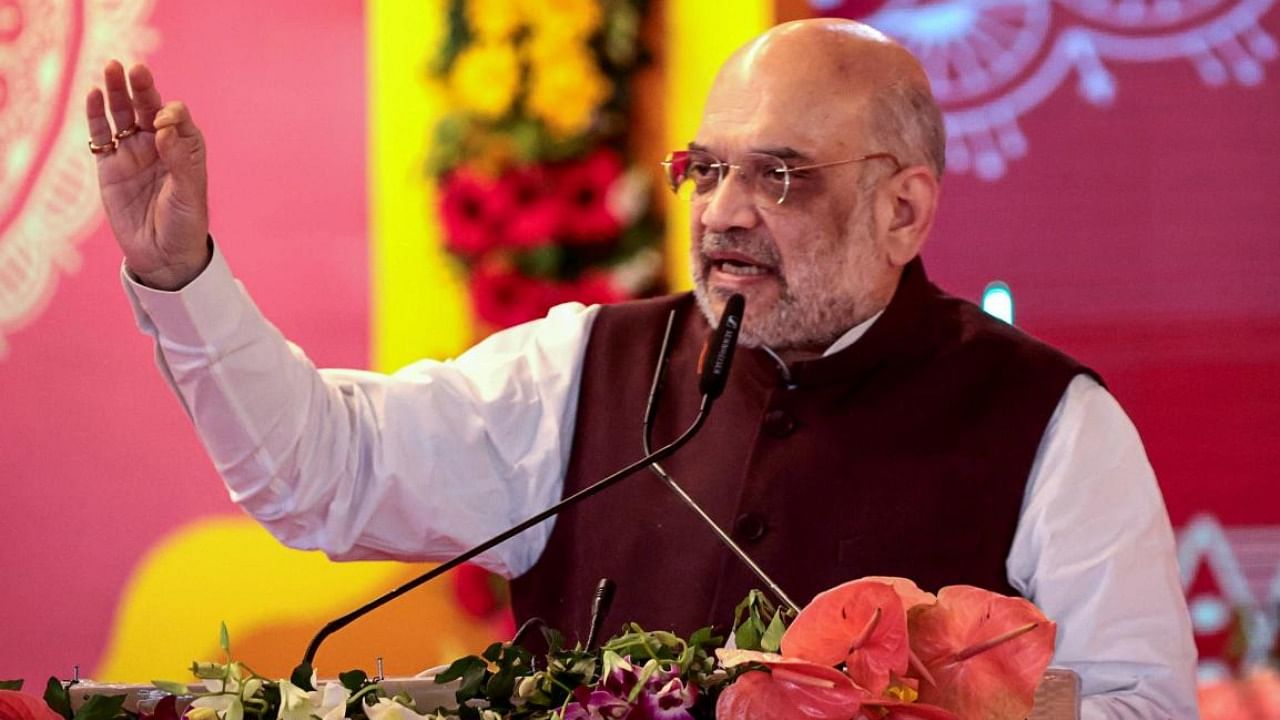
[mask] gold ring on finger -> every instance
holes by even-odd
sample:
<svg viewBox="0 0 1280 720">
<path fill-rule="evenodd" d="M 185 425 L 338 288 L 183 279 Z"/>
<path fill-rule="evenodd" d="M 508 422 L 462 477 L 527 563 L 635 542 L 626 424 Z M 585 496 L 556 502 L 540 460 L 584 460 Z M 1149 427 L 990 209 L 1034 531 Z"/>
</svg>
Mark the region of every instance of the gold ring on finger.
<svg viewBox="0 0 1280 720">
<path fill-rule="evenodd" d="M 113 137 L 117 140 L 122 140 L 134 134 L 140 130 L 139 125 L 135 122 L 129 126 L 116 132 Z"/>
<path fill-rule="evenodd" d="M 89 148 L 92 154 L 97 155 L 111 154 L 117 150 L 117 144 L 114 139 L 102 145 L 95 144 L 91 139 L 89 142 Z"/>
</svg>

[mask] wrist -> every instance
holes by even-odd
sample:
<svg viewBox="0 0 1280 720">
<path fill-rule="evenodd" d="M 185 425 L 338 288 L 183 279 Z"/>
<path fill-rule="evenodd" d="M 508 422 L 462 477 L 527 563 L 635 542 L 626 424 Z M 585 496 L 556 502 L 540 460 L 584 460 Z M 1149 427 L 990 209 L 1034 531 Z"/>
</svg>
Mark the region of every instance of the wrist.
<svg viewBox="0 0 1280 720">
<path fill-rule="evenodd" d="M 126 261 L 126 268 L 131 276 L 142 285 L 153 289 L 171 292 L 180 290 L 200 275 L 208 265 L 212 258 L 212 238 L 207 236 L 202 250 L 192 256 L 155 269 L 142 272 L 129 268 Z"/>
</svg>

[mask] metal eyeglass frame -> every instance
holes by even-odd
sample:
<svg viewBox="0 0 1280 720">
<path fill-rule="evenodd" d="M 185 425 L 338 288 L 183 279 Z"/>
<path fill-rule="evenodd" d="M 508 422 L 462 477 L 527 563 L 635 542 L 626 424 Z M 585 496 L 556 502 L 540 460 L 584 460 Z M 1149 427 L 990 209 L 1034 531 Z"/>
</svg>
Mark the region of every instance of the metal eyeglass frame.
<svg viewBox="0 0 1280 720">
<path fill-rule="evenodd" d="M 763 153 L 749 153 L 773 158 L 780 163 L 783 171 L 783 188 L 775 204 L 782 205 L 788 195 L 791 182 L 791 173 L 877 159 L 886 159 L 893 162 L 896 173 L 902 169 L 902 164 L 894 154 L 886 152 L 875 152 L 857 158 L 791 167 L 783 158 Z M 677 193 L 680 187 L 688 178 L 684 173 L 677 179 L 673 177 L 673 166 L 680 160 L 686 160 L 692 151 L 688 150 L 671 151 L 661 163 L 673 194 Z M 716 189 L 718 189 L 723 182 L 728 170 L 741 170 L 741 165 L 723 161 L 704 151 L 696 151 L 716 159 L 714 165 L 717 171 Z"/>
</svg>

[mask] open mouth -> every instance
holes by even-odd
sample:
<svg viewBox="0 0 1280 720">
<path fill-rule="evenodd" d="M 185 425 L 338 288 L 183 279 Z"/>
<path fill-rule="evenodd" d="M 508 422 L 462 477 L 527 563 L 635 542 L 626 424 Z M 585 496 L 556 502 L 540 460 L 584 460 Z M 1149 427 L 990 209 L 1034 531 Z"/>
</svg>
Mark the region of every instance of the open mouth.
<svg viewBox="0 0 1280 720">
<path fill-rule="evenodd" d="M 757 261 L 747 256 L 737 253 L 713 253 L 708 258 L 708 264 L 711 269 L 722 274 L 741 277 L 751 277 L 762 276 L 774 273 L 775 269 L 771 266 Z"/>
</svg>

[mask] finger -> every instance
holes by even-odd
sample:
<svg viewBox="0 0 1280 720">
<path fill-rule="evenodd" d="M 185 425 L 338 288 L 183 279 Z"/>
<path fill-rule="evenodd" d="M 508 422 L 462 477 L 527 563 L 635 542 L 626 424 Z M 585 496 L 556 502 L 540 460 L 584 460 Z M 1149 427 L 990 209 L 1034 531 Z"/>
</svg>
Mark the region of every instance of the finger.
<svg viewBox="0 0 1280 720">
<path fill-rule="evenodd" d="M 173 101 L 164 105 L 155 116 L 154 124 L 157 131 L 167 128 L 174 128 L 177 136 L 183 138 L 199 137 L 199 129 L 195 124 L 188 109 L 182 101 Z"/>
<path fill-rule="evenodd" d="M 110 110 L 111 118 L 117 131 L 125 130 L 133 126 L 136 120 L 133 104 L 127 88 L 124 67 L 117 60 L 111 60 L 104 69 L 107 103 Z"/>
<path fill-rule="evenodd" d="M 104 98 L 102 91 L 95 87 L 89 93 L 86 99 L 86 111 L 90 140 L 95 145 L 104 146 L 112 141 L 112 131 L 111 126 L 107 119 Z"/>
<path fill-rule="evenodd" d="M 155 117 L 156 137 L 156 147 L 170 173 L 179 196 L 189 202 L 202 204 L 205 191 L 205 148 L 202 135 L 183 102 L 174 101 L 164 105 Z"/>
<path fill-rule="evenodd" d="M 128 76 L 129 84 L 132 91 L 133 103 L 139 125 L 143 130 L 152 131 L 156 128 L 154 124 L 156 114 L 162 108 L 162 101 L 149 68 L 142 64 L 136 64 L 129 69 Z"/>
</svg>

